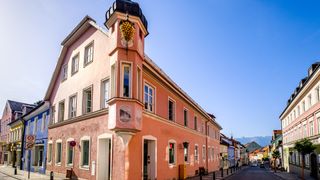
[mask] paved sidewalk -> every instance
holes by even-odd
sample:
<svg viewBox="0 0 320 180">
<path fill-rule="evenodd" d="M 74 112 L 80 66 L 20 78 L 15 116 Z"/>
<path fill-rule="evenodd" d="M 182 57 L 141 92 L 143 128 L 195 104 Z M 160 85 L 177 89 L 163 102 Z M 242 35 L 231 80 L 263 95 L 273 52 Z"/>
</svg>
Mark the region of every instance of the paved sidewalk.
<svg viewBox="0 0 320 180">
<path fill-rule="evenodd" d="M 18 169 L 17 171 L 17 175 L 14 175 L 14 168 L 10 167 L 11 166 L 7 166 L 3 165 L 5 166 L 0 166 L 0 173 L 4 174 L 18 180 L 27 180 L 28 178 L 28 173 L 27 171 L 23 171 Z M 33 180 L 48 180 L 51 178 L 47 175 L 36 173 L 30 172 L 30 179 Z M 66 178 L 54 177 L 54 180 L 63 180 Z"/>
<path fill-rule="evenodd" d="M 277 171 L 276 173 L 272 170 L 270 169 L 271 172 L 278 177 L 284 180 L 297 180 L 301 179 L 297 174 L 285 172 Z M 304 179 L 307 180 L 315 180 L 309 177 L 305 177 Z"/>
</svg>

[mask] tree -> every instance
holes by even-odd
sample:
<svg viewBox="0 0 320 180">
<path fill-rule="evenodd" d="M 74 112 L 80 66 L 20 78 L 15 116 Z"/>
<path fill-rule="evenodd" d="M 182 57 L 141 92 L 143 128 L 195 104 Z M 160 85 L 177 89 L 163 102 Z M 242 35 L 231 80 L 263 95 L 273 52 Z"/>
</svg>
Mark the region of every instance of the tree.
<svg viewBox="0 0 320 180">
<path fill-rule="evenodd" d="M 301 152 L 302 158 L 302 163 L 301 174 L 302 172 L 301 176 L 303 180 L 304 178 L 304 173 L 305 159 L 305 155 L 308 154 L 312 153 L 315 149 L 316 148 L 310 140 L 306 139 L 303 139 L 295 143 L 294 149 L 296 149 L 300 154 Z"/>
<path fill-rule="evenodd" d="M 277 164 L 277 159 L 281 158 L 280 157 L 280 152 L 278 150 L 274 150 L 272 154 L 273 159 L 274 157 L 274 163 L 273 161 L 274 165 L 274 170 L 276 173 L 276 169 L 277 167 L 276 168 Z"/>
</svg>

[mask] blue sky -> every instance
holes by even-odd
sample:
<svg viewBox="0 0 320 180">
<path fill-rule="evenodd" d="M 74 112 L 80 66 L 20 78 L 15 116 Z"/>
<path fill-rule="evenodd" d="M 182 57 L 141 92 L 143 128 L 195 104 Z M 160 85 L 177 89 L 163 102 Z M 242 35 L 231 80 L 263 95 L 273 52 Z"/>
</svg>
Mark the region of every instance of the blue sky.
<svg viewBox="0 0 320 180">
<path fill-rule="evenodd" d="M 149 23 L 149 35 L 146 39 L 146 53 L 176 82 L 207 111 L 215 114 L 226 135 L 232 134 L 236 137 L 262 135 L 271 135 L 272 130 L 280 128 L 279 115 L 285 107 L 287 100 L 299 82 L 307 74 L 307 69 L 311 64 L 319 59 L 320 53 L 320 3 L 316 1 L 272 0 L 217 0 L 189 1 L 177 0 L 173 1 L 167 0 L 140 1 L 139 2 Z M 109 0 L 67 0 L 46 1 L 38 0 L 29 1 L 19 0 L 2 0 L 0 4 L 0 20 L 1 24 L 0 33 L 0 77 L 1 81 L 0 96 L 0 109 L 2 110 L 6 99 L 10 99 L 32 103 L 43 98 L 53 72 L 60 50 L 60 43 L 85 15 L 89 15 L 95 19 L 99 25 L 103 26 L 106 11 L 113 1 Z"/>
</svg>

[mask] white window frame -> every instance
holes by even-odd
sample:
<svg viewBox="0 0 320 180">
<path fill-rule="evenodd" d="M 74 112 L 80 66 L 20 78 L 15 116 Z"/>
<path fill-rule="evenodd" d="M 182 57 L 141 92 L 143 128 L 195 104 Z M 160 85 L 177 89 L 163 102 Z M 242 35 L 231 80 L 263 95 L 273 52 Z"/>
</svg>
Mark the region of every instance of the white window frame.
<svg viewBox="0 0 320 180">
<path fill-rule="evenodd" d="M 63 100 L 59 102 L 58 107 L 58 122 L 63 122 L 65 119 L 65 110 L 66 112 L 65 104 L 65 100 Z M 61 108 L 60 107 L 62 106 L 60 106 L 63 102 L 63 113 L 61 113 Z"/>
<path fill-rule="evenodd" d="M 310 94 L 306 97 L 308 97 L 308 108 L 309 110 L 312 106 L 312 94 Z"/>
<path fill-rule="evenodd" d="M 314 122 L 312 119 L 309 123 L 309 127 L 310 125 L 309 130 L 309 136 L 313 136 L 314 134 Z"/>
<path fill-rule="evenodd" d="M 120 92 L 121 97 L 128 98 L 132 98 L 132 76 L 133 78 L 132 73 L 133 73 L 132 70 L 132 66 L 133 66 L 131 62 L 123 61 L 121 61 L 121 73 L 120 77 L 121 77 L 120 87 L 121 85 Z M 125 67 L 129 67 L 129 92 L 128 97 L 123 95 L 124 91 L 124 69 Z"/>
<path fill-rule="evenodd" d="M 50 112 L 51 116 L 50 114 L 51 120 L 50 118 L 51 124 L 55 124 L 56 123 L 55 120 L 56 111 L 55 107 L 57 106 L 53 105 L 50 109 Z"/>
<path fill-rule="evenodd" d="M 199 160 L 199 148 L 198 144 L 195 144 L 194 155 L 194 159 L 196 163 L 197 161 L 198 165 L 200 161 Z M 196 152 L 196 150 L 197 150 L 197 151 Z M 197 157 L 197 158 L 196 159 L 196 157 Z"/>
<path fill-rule="evenodd" d="M 187 157 L 187 161 L 185 161 L 185 147 L 183 147 L 183 162 L 187 164 L 190 162 L 189 152 L 190 144 L 186 149 L 187 151 L 187 155 L 186 153 Z"/>
<path fill-rule="evenodd" d="M 47 153 L 48 152 L 47 154 L 48 164 L 52 164 L 52 160 L 53 150 L 53 143 L 54 142 L 50 141 L 48 143 Z M 51 149 L 50 147 L 51 144 Z"/>
<path fill-rule="evenodd" d="M 168 98 L 168 120 L 174 122 L 176 121 L 176 102 L 173 98 L 169 97 Z M 170 120 L 169 116 L 170 118 L 169 109 L 169 104 L 170 100 L 173 104 L 173 118 L 174 119 Z"/>
<path fill-rule="evenodd" d="M 91 140 L 90 136 L 83 136 L 80 140 L 81 153 L 79 153 L 80 157 L 79 158 L 80 161 L 79 166 L 80 169 L 89 170 L 90 168 L 90 161 L 91 155 L 90 157 L 91 152 L 91 148 L 90 150 L 91 144 Z M 89 155 L 88 160 L 88 165 L 83 165 L 83 141 L 89 141 L 89 150 L 88 157 Z"/>
<path fill-rule="evenodd" d="M 70 96 L 69 99 L 69 118 L 75 118 L 77 115 L 77 94 L 74 94 Z M 75 102 L 71 101 L 73 98 Z M 72 103 L 75 103 L 75 107 L 73 107 L 74 104 Z"/>
<path fill-rule="evenodd" d="M 189 110 L 188 109 L 184 107 L 183 110 L 183 126 L 185 127 L 189 127 Z M 185 110 L 186 112 L 186 118 L 185 115 Z"/>
<path fill-rule="evenodd" d="M 83 92 L 83 97 L 82 95 L 83 99 L 82 105 L 83 113 L 81 114 L 87 114 L 93 112 L 93 85 L 88 86 L 90 87 L 84 88 L 82 92 Z M 86 91 L 89 91 L 87 90 L 91 90 L 91 108 L 90 112 L 87 112 L 87 106 L 88 106 L 87 102 L 87 98 Z"/>
<path fill-rule="evenodd" d="M 61 80 L 62 82 L 66 80 L 67 80 L 68 76 L 68 64 L 64 64 L 62 68 L 62 73 Z"/>
<path fill-rule="evenodd" d="M 63 147 L 62 140 L 60 139 L 56 141 L 55 144 L 55 165 L 57 166 L 61 166 L 62 160 L 62 155 L 63 151 L 62 153 Z M 57 162 L 58 158 L 58 143 L 62 144 L 61 145 L 61 153 L 60 156 L 61 154 L 60 161 L 61 162 Z"/>
<path fill-rule="evenodd" d="M 177 163 L 177 144 L 175 140 L 171 139 L 168 141 L 168 162 L 169 166 L 175 166 Z M 170 163 L 170 155 L 169 151 L 171 142 L 173 145 L 174 143 L 174 162 L 172 163 Z"/>
<path fill-rule="evenodd" d="M 71 76 L 75 74 L 79 71 L 79 65 L 80 53 L 78 53 L 72 57 L 71 62 Z"/>
<path fill-rule="evenodd" d="M 154 86 L 149 83 L 145 81 L 144 83 L 143 90 L 144 94 L 143 92 L 144 105 L 144 109 L 149 112 L 155 113 L 156 111 L 155 112 L 156 97 L 155 99 L 156 95 L 156 90 L 155 86 Z M 153 100 L 152 103 L 152 112 L 150 109 L 149 102 L 149 98 L 150 94 L 149 93 L 149 89 L 152 89 L 153 90 L 152 99 Z M 146 110 L 145 106 L 146 101 L 145 96 L 146 92 L 145 91 L 145 86 L 147 86 L 148 90 L 147 97 L 148 95 L 148 103 L 147 101 L 148 105 Z"/>
<path fill-rule="evenodd" d="M 71 147 L 70 145 L 70 142 L 75 140 L 73 139 L 75 138 L 68 138 L 66 142 L 66 158 L 65 158 L 66 160 L 65 165 L 66 163 L 66 167 L 73 167 L 75 151 L 75 147 Z M 72 148 L 73 152 L 72 153 L 72 163 L 68 163 L 69 159 L 69 149 Z"/>
<path fill-rule="evenodd" d="M 94 41 L 91 42 L 87 45 L 85 46 L 84 55 L 84 67 L 85 67 L 91 63 L 92 61 L 93 63 L 94 57 Z M 89 59 L 89 55 L 88 52 L 89 48 L 92 48 L 92 51 L 90 55 L 91 59 Z"/>
<path fill-rule="evenodd" d="M 101 83 L 101 108 L 104 109 L 102 108 L 106 108 L 108 107 L 108 103 L 107 103 L 111 98 L 110 99 L 111 95 L 111 91 L 110 93 L 111 87 L 110 85 L 111 81 L 110 83 L 110 78 L 106 78 L 102 80 Z M 107 94 L 106 92 L 106 89 L 105 84 L 108 84 L 107 90 Z M 108 96 L 107 100 L 106 98 L 106 93 Z"/>
<path fill-rule="evenodd" d="M 202 160 L 205 161 L 206 159 L 206 147 L 204 144 L 202 147 Z"/>
</svg>

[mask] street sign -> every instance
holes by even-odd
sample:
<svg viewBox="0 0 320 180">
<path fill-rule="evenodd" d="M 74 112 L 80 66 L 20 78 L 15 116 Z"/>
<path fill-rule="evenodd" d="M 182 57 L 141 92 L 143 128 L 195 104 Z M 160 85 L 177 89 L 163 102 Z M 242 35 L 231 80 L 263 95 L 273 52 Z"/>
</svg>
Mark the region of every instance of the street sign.
<svg viewBox="0 0 320 180">
<path fill-rule="evenodd" d="M 26 149 L 32 149 L 35 143 L 35 138 L 36 140 L 35 135 L 27 135 L 26 138 Z"/>
</svg>

